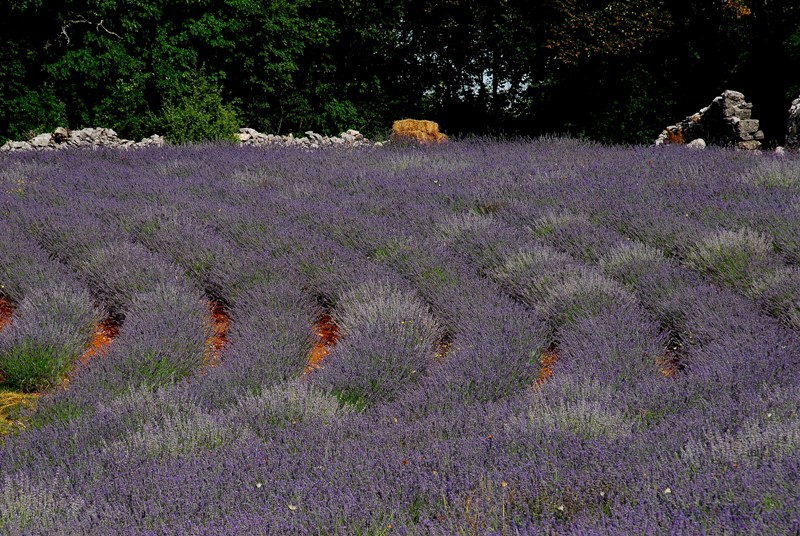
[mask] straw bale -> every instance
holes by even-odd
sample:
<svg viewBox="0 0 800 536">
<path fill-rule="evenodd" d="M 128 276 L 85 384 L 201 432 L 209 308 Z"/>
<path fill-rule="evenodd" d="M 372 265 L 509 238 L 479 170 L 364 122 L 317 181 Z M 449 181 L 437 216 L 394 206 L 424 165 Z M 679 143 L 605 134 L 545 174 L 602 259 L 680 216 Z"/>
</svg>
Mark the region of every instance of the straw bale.
<svg viewBox="0 0 800 536">
<path fill-rule="evenodd" d="M 405 119 L 394 121 L 392 129 L 392 141 L 415 141 L 421 143 L 426 143 L 431 142 L 438 143 L 446 141 L 448 137 L 439 131 L 439 125 L 435 122 L 426 120 Z"/>
</svg>

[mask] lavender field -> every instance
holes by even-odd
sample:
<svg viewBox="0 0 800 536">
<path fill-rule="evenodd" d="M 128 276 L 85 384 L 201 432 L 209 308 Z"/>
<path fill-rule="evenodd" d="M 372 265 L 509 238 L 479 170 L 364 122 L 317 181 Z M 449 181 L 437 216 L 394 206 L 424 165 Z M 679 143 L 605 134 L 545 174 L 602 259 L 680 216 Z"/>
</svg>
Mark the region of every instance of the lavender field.
<svg viewBox="0 0 800 536">
<path fill-rule="evenodd" d="M 5 422 L 0 455 L 0 534 L 426 534 L 799 534 L 800 523 L 800 157 L 709 149 L 605 147 L 571 139 L 543 139 L 524 143 L 456 142 L 438 147 L 308 151 L 205 145 L 122 151 L 61 151 L 0 156 L 0 341 L 0 400 Z"/>
</svg>

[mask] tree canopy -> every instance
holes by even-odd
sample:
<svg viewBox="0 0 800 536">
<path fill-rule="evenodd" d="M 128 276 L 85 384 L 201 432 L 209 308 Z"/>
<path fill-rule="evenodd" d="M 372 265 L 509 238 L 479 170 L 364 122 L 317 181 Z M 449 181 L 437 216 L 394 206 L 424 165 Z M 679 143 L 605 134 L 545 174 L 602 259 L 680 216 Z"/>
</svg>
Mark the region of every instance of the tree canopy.
<svg viewBox="0 0 800 536">
<path fill-rule="evenodd" d="M 787 109 L 800 90 L 800 8 L 788 0 L 473 0 L 177 0 L 65 0 L 56 3 L 39 0 L 9 0 L 0 4 L 0 27 L 6 45 L 0 49 L 0 139 L 16 139 L 57 127 L 105 126 L 131 139 L 164 132 L 175 141 L 218 138 L 237 124 L 272 133 L 314 131 L 334 134 L 353 127 L 370 136 L 383 136 L 395 118 L 414 117 L 434 119 L 450 134 L 538 135 L 548 133 L 571 133 L 610 143 L 650 143 L 663 127 L 699 109 L 727 88 L 743 92 L 754 104 L 754 117 L 759 118 L 769 141 L 781 143 Z M 201 126 L 180 129 L 180 121 L 195 121 Z"/>
</svg>

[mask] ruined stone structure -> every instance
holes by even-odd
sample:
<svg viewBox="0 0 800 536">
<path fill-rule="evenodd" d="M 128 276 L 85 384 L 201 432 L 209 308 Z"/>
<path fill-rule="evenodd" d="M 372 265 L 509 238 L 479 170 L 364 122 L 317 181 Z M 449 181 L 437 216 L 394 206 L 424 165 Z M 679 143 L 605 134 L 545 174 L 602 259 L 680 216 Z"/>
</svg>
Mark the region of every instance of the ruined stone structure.
<svg viewBox="0 0 800 536">
<path fill-rule="evenodd" d="M 792 101 L 788 114 L 787 125 L 787 129 L 785 143 L 785 149 L 796 151 L 800 150 L 800 96 Z"/>
<path fill-rule="evenodd" d="M 700 138 L 707 145 L 734 147 L 741 150 L 757 150 L 761 148 L 761 141 L 764 137 L 763 132 L 759 130 L 759 121 L 752 118 L 752 103 L 746 102 L 743 93 L 727 90 L 712 101 L 710 105 L 689 116 L 677 124 L 666 127 L 655 141 L 656 146 L 674 143 L 688 144 Z M 697 143 L 693 146 L 700 146 L 703 144 Z"/>
</svg>

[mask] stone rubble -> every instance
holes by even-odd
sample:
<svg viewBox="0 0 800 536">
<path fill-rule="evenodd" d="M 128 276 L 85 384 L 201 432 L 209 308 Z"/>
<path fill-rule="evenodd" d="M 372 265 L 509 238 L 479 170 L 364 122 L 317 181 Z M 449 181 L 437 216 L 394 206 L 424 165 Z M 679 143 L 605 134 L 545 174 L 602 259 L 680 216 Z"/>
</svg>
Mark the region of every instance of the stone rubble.
<svg viewBox="0 0 800 536">
<path fill-rule="evenodd" d="M 382 147 L 382 142 L 373 143 L 356 130 L 351 129 L 341 133 L 338 137 L 329 137 L 310 131 L 306 131 L 304 137 L 296 137 L 292 134 L 284 135 L 264 134 L 250 128 L 241 128 L 238 133 L 239 145 L 260 147 L 273 146 L 290 146 L 315 149 L 332 146 L 357 147 Z"/>
<path fill-rule="evenodd" d="M 105 128 L 87 128 L 71 131 L 60 126 L 51 133 L 45 133 L 35 136 L 27 141 L 8 141 L 0 147 L 0 151 L 47 150 L 56 150 L 68 148 L 99 148 L 103 147 L 120 148 L 138 148 L 164 145 L 165 141 L 163 137 L 158 135 L 153 135 L 138 142 L 119 138 L 117 134 L 113 129 Z"/>
<path fill-rule="evenodd" d="M 120 138 L 112 128 L 87 128 L 71 131 L 60 126 L 51 133 L 40 134 L 26 141 L 8 141 L 0 147 L 0 152 L 34 150 L 56 150 L 68 148 L 139 148 L 165 145 L 165 138 L 156 134 L 137 142 Z M 239 145 L 260 147 L 273 146 L 285 146 L 314 149 L 331 146 L 339 146 L 352 148 L 365 147 L 382 147 L 381 141 L 373 143 L 356 130 L 348 130 L 337 137 L 324 136 L 310 131 L 305 132 L 305 137 L 295 137 L 291 134 L 285 136 L 260 133 L 250 128 L 241 128 L 237 134 Z"/>
<path fill-rule="evenodd" d="M 655 141 L 655 145 L 664 145 L 674 143 L 682 143 L 689 144 L 699 139 L 703 139 L 703 144 L 732 147 L 742 150 L 760 150 L 764 134 L 759 128 L 759 121 L 752 118 L 752 103 L 746 102 L 743 94 L 737 91 L 727 90 L 713 100 L 711 104 L 676 124 L 666 127 Z M 701 143 L 696 143 L 694 147 L 699 147 Z"/>
</svg>

